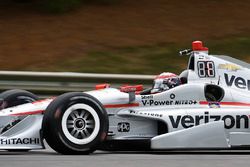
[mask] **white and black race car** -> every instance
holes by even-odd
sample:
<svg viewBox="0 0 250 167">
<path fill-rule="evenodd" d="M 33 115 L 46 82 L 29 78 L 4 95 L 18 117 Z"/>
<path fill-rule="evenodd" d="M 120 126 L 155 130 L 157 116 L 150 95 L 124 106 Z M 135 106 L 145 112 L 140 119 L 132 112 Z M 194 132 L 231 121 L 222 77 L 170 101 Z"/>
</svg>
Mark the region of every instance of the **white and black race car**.
<svg viewBox="0 0 250 167">
<path fill-rule="evenodd" d="M 194 41 L 191 50 L 186 50 L 180 53 L 187 53 L 190 57 L 187 69 L 180 74 L 182 84 L 171 89 L 157 93 L 150 93 L 150 91 L 141 91 L 142 86 L 126 86 L 119 89 L 111 88 L 106 85 L 97 85 L 97 90 L 85 92 L 74 92 L 66 93 L 55 98 L 39 100 L 37 96 L 24 90 L 9 90 L 0 94 L 0 149 L 7 150 L 19 150 L 44 149 L 44 138 L 51 148 L 62 154 L 88 154 L 98 149 L 111 150 L 140 150 L 163 150 L 186 149 L 221 149 L 244 148 L 250 145 L 250 65 L 239 60 L 226 56 L 208 55 L 208 49 L 199 41 Z"/>
</svg>

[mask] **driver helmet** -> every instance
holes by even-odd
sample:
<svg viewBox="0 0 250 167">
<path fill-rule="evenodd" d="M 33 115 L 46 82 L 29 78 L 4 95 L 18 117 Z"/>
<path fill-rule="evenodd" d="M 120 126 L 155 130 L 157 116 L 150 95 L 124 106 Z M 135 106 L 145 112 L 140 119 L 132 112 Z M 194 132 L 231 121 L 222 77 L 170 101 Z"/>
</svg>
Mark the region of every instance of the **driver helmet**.
<svg viewBox="0 0 250 167">
<path fill-rule="evenodd" d="M 165 91 L 180 85 L 181 83 L 180 79 L 179 79 L 178 75 L 177 75 L 173 73 L 168 72 L 164 72 L 154 78 L 153 90 L 152 88 L 151 93 L 157 93 Z"/>
</svg>

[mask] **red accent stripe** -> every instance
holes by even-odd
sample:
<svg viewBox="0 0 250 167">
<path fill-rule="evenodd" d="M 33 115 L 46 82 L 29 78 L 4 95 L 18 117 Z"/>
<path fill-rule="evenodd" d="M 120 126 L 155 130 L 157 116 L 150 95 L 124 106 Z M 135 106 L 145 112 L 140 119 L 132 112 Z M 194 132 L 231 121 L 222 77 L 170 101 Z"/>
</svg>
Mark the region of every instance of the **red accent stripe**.
<svg viewBox="0 0 250 167">
<path fill-rule="evenodd" d="M 207 105 L 210 104 L 206 101 L 200 101 L 199 104 L 202 105 Z"/>
<path fill-rule="evenodd" d="M 128 107 L 138 107 L 139 105 L 139 103 L 131 103 L 129 104 L 108 104 L 103 106 L 106 108 L 115 108 Z"/>
<path fill-rule="evenodd" d="M 32 102 L 32 104 L 36 104 L 40 103 L 45 102 L 51 99 L 55 99 L 57 97 L 50 97 L 52 98 L 39 100 Z"/>
<path fill-rule="evenodd" d="M 129 107 L 135 107 L 139 106 L 139 103 L 131 103 L 129 104 L 112 104 L 104 105 L 105 108 L 114 108 Z M 35 111 L 32 111 L 19 113 L 11 114 L 10 115 L 14 116 L 29 115 L 41 114 L 45 111 L 43 110 L 39 110 Z"/>
<path fill-rule="evenodd" d="M 224 105 L 237 106 L 250 106 L 250 103 L 235 102 L 219 102 L 220 105 Z M 200 101 L 200 103 L 199 101 L 200 105 L 207 105 L 210 103 L 206 101 Z"/>
<path fill-rule="evenodd" d="M 27 115 L 31 115 L 40 114 L 44 112 L 44 110 L 38 110 L 36 111 L 32 111 L 19 113 L 11 114 L 9 115 L 16 116 Z"/>
<path fill-rule="evenodd" d="M 42 99 L 44 100 L 40 100 L 32 102 L 32 104 L 42 103 L 43 102 L 49 99 L 44 99 L 46 100 Z"/>
</svg>

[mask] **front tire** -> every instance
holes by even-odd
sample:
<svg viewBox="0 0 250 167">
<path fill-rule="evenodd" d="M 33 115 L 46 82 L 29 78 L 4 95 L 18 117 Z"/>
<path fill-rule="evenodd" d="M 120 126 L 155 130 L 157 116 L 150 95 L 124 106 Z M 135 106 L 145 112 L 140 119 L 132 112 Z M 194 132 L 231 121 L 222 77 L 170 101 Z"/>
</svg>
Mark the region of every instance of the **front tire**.
<svg viewBox="0 0 250 167">
<path fill-rule="evenodd" d="M 44 115 L 43 124 L 43 135 L 50 147 L 56 151 L 63 154 L 88 154 L 92 152 L 105 140 L 108 130 L 108 117 L 106 111 L 98 100 L 91 96 L 87 94 L 83 93 L 71 92 L 62 95 L 58 97 L 48 106 Z"/>
</svg>

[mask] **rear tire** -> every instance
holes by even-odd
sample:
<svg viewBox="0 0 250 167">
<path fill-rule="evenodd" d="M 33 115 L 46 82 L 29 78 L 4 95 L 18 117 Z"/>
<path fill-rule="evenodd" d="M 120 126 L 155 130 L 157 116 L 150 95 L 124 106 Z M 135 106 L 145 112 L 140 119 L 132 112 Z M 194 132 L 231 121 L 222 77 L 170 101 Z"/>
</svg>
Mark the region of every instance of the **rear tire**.
<svg viewBox="0 0 250 167">
<path fill-rule="evenodd" d="M 45 112 L 43 122 L 43 136 L 46 140 L 50 147 L 56 151 L 63 154 L 87 154 L 91 153 L 96 150 L 99 145 L 104 141 L 107 135 L 108 129 L 108 117 L 106 111 L 98 100 L 91 96 L 87 94 L 83 93 L 71 92 L 72 93 L 67 93 L 60 96 L 50 103 Z"/>
<path fill-rule="evenodd" d="M 2 109 L 19 105 L 27 103 L 30 103 L 38 100 L 39 99 L 38 96 L 34 95 L 34 94 L 25 90 L 13 89 L 14 90 L 9 90 L 5 91 L 0 94 L 0 101 L 1 99 L 0 109 Z"/>
</svg>

